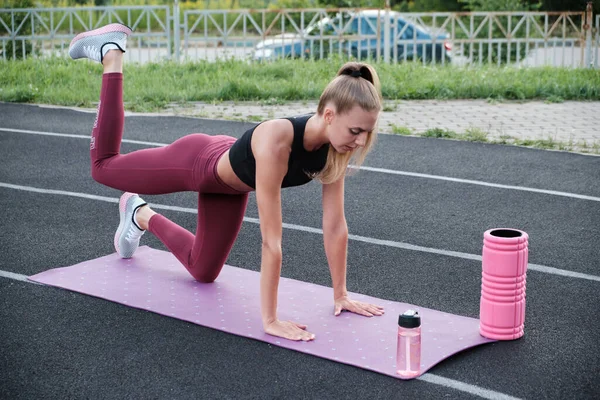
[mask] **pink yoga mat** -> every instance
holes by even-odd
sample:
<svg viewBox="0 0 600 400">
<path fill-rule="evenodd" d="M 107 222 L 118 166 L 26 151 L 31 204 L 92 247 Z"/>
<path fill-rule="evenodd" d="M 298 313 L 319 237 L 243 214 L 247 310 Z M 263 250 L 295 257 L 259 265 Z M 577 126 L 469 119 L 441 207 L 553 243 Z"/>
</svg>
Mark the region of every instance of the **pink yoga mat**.
<svg viewBox="0 0 600 400">
<path fill-rule="evenodd" d="M 281 277 L 279 289 L 278 318 L 288 320 L 294 320 L 308 325 L 308 330 L 317 336 L 312 342 L 295 342 L 270 336 L 263 332 L 260 314 L 259 273 L 226 265 L 215 282 L 210 284 L 199 283 L 192 278 L 171 253 L 143 246 L 138 249 L 132 259 L 120 259 L 116 253 L 68 267 L 52 269 L 28 278 L 33 281 L 82 293 L 234 334 L 258 340 L 402 379 L 396 373 L 397 320 L 399 314 L 410 308 L 419 310 L 422 321 L 422 345 L 421 374 L 449 356 L 471 347 L 494 341 L 481 336 L 479 332 L 479 320 L 397 302 L 379 299 L 350 292 L 351 298 L 380 305 L 386 308 L 383 316 L 369 318 L 345 312 L 338 316 L 333 316 L 332 288 Z"/>
</svg>

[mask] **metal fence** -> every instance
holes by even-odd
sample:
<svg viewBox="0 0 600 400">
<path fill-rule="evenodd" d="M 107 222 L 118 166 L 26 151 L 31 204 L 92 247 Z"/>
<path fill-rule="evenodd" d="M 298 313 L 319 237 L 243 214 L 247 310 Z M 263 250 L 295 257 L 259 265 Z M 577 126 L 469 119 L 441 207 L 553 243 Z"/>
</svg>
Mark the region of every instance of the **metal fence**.
<svg viewBox="0 0 600 400">
<path fill-rule="evenodd" d="M 180 10 L 177 1 L 174 6 L 142 6 L 12 9 L 0 9 L 0 52 L 3 59 L 65 55 L 70 41 L 77 33 L 113 22 L 121 22 L 133 28 L 135 33 L 128 43 L 127 60 L 138 62 L 169 60 L 210 60 L 233 58 L 258 61 L 285 58 L 319 59 L 332 56 L 397 63 L 409 61 L 463 64 L 511 64 L 525 66 L 551 65 L 573 67 L 599 66 L 600 52 L 600 15 L 596 16 L 594 34 L 591 13 L 579 12 L 546 13 L 538 12 L 406 13 L 385 10 L 340 8 L 336 9 L 228 10 Z"/>
<path fill-rule="evenodd" d="M 67 54 L 70 41 L 76 34 L 114 22 L 125 23 L 137 32 L 128 42 L 128 56 L 130 60 L 142 62 L 164 58 L 171 59 L 172 47 L 171 7 L 165 6 L 123 6 L 120 7 L 45 8 L 15 9 L 0 9 L 0 50 L 2 59 L 36 57 L 63 56 Z"/>
<path fill-rule="evenodd" d="M 578 67 L 582 65 L 582 52 L 585 34 L 583 27 L 585 12 L 540 13 L 536 12 L 512 13 L 478 13 L 439 14 L 431 16 L 426 14 L 407 15 L 410 20 L 425 26 L 429 25 L 433 31 L 439 34 L 449 31 L 454 54 L 464 58 L 467 63 L 490 64 L 512 63 L 529 66 L 546 65 Z"/>
<path fill-rule="evenodd" d="M 276 11 L 263 10 L 201 11 L 185 11 L 184 16 L 184 34 L 183 57 L 211 59 L 221 56 L 247 57 L 259 60 L 287 57 L 321 58 L 334 54 L 348 58 L 375 59 L 393 63 L 414 60 L 425 63 L 433 61 L 442 63 L 450 62 L 464 64 L 501 64 L 510 63 L 530 66 L 545 65 L 583 67 L 586 35 L 584 27 L 585 12 L 541 13 L 401 13 L 382 10 L 350 9 L 289 9 Z"/>
<path fill-rule="evenodd" d="M 184 12 L 184 57 L 211 59 L 220 55 L 249 58 L 256 60 L 265 60 L 279 58 L 296 58 L 301 57 L 319 59 L 335 54 L 342 56 L 351 56 L 344 45 L 351 41 L 356 42 L 369 52 L 376 48 L 372 43 L 380 38 L 375 31 L 365 31 L 361 25 L 369 25 L 368 21 L 356 19 L 357 13 L 366 11 L 359 9 L 287 9 L 277 11 L 265 10 L 197 11 L 191 10 Z M 331 20 L 330 24 L 322 23 Z"/>
</svg>

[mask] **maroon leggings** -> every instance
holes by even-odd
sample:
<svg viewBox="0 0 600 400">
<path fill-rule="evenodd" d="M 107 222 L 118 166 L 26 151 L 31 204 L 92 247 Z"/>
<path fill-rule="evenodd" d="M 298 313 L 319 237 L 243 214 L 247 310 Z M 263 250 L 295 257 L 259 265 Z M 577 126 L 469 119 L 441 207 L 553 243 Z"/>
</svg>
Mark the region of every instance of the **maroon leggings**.
<svg viewBox="0 0 600 400">
<path fill-rule="evenodd" d="M 149 220 L 148 230 L 160 239 L 196 280 L 203 282 L 213 282 L 222 269 L 241 227 L 247 204 L 248 194 L 229 187 L 218 177 L 216 169 L 220 156 L 229 149 L 236 139 L 229 136 L 211 136 L 203 134 L 193 134 L 183 137 L 164 147 L 138 150 L 127 154 L 119 154 L 124 124 L 124 115 L 122 95 L 123 77 L 121 73 L 103 74 L 100 101 L 91 139 L 91 165 L 92 177 L 98 182 L 118 190 L 143 194 L 161 194 L 185 191 L 198 191 L 198 220 L 196 236 L 158 213 Z"/>
</svg>

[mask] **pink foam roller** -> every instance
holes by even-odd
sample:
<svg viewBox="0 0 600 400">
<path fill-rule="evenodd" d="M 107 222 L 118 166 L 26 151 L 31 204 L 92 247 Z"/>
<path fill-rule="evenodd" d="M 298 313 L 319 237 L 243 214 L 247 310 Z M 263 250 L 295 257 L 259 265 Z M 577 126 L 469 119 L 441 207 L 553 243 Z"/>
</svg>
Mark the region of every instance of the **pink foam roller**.
<svg viewBox="0 0 600 400">
<path fill-rule="evenodd" d="M 521 292 L 522 293 L 517 293 L 516 291 L 514 295 L 500 295 L 488 292 L 486 289 L 482 294 L 483 300 L 493 302 L 491 303 L 503 304 L 501 303 L 515 304 L 515 303 L 525 299 L 525 294 Z"/>
<path fill-rule="evenodd" d="M 489 301 L 484 298 L 482 302 L 483 303 L 482 310 L 490 311 L 484 314 L 480 320 L 481 323 L 485 325 L 490 326 L 495 329 L 499 329 L 518 328 L 523 324 L 521 310 L 526 300 L 523 299 L 519 301 L 502 303 Z"/>
<path fill-rule="evenodd" d="M 482 278 L 482 288 L 487 293 L 491 295 L 505 296 L 514 294 L 516 295 L 525 292 L 525 282 L 508 284 L 499 284 L 493 281 L 488 279 L 485 275 Z"/>
<path fill-rule="evenodd" d="M 482 279 L 482 294 L 486 294 L 491 298 L 495 297 L 504 298 L 511 298 L 525 293 L 526 286 L 524 281 L 520 283 L 504 284 L 499 284 L 491 280 L 483 274 Z M 499 301 L 503 301 L 500 298 Z"/>
<path fill-rule="evenodd" d="M 498 340 L 512 340 L 522 337 L 524 333 L 525 303 L 526 287 L 526 274 L 528 258 L 528 236 L 525 232 L 514 229 L 492 229 L 484 233 L 482 265 L 482 280 L 480 306 L 480 334 L 485 337 Z"/>
<path fill-rule="evenodd" d="M 488 281 L 490 285 L 496 287 L 503 288 L 509 285 L 521 285 L 520 287 L 524 285 L 526 280 L 525 275 L 521 275 L 516 277 L 500 277 L 486 273 L 484 270 L 482 273 L 482 277 Z"/>
</svg>

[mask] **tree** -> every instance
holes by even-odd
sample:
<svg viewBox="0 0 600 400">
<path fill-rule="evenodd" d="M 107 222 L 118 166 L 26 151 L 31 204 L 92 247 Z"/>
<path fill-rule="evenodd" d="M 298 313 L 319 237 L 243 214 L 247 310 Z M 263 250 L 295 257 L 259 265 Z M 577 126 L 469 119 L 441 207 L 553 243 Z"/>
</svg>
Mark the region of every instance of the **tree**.
<svg viewBox="0 0 600 400">
<path fill-rule="evenodd" d="M 391 0 L 391 5 L 393 9 L 402 12 L 454 12 L 462 10 L 462 5 L 456 0 Z"/>
<path fill-rule="evenodd" d="M 592 0 L 542 0 L 542 5 L 541 10 L 546 11 L 585 11 L 588 1 Z M 600 1 L 594 0 L 593 5 L 594 13 L 600 14 Z"/>
</svg>

